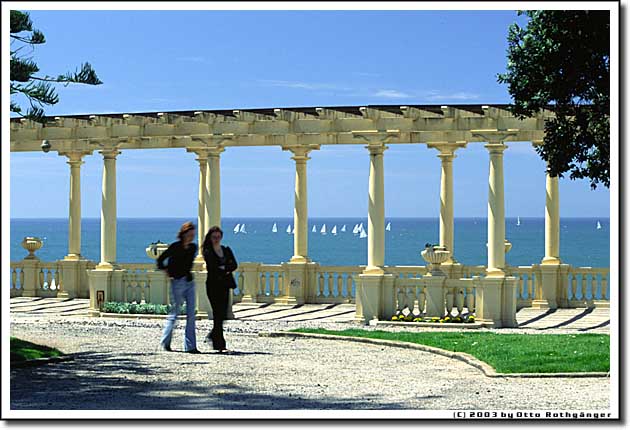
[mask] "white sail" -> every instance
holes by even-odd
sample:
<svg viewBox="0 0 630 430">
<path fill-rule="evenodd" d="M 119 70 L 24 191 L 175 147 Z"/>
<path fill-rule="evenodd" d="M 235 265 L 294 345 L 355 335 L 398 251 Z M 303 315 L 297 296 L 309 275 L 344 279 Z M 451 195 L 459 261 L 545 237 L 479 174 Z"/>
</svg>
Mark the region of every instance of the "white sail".
<svg viewBox="0 0 630 430">
<path fill-rule="evenodd" d="M 359 227 L 359 232 L 362 230 L 364 230 L 364 227 L 362 222 L 360 223 L 358 229 Z"/>
<path fill-rule="evenodd" d="M 247 233 L 245 229 L 245 224 L 242 224 L 240 227 L 240 228 L 239 232 L 242 233 Z"/>
<path fill-rule="evenodd" d="M 342 232 L 346 232 L 346 225 L 344 224 L 341 229 L 340 231 Z"/>
<path fill-rule="evenodd" d="M 367 238 L 367 234 L 363 228 L 362 229 L 362 225 L 361 224 L 360 234 L 359 238 Z"/>
<path fill-rule="evenodd" d="M 320 233 L 324 235 L 327 234 L 326 231 L 326 224 L 323 224 L 322 229 L 321 227 Z"/>
<path fill-rule="evenodd" d="M 521 225 L 520 216 L 517 216 L 517 224 L 515 225 L 519 226 Z"/>
<path fill-rule="evenodd" d="M 239 233 L 240 223 L 238 223 L 234 228 L 234 230 L 233 230 L 235 234 Z"/>
<path fill-rule="evenodd" d="M 291 234 L 291 225 L 288 225 L 286 231 L 288 234 Z"/>
<path fill-rule="evenodd" d="M 599 221 L 597 221 L 597 227 L 595 228 L 600 229 L 602 228 L 602 227 Z"/>
<path fill-rule="evenodd" d="M 357 224 L 356 223 L 353 229 L 353 234 L 355 234 L 355 235 L 359 233 L 359 225 Z"/>
<path fill-rule="evenodd" d="M 387 231 L 391 231 L 391 222 L 388 222 L 388 223 L 385 229 Z"/>
<path fill-rule="evenodd" d="M 313 225 L 312 232 L 315 232 L 313 233 L 317 232 L 316 225 Z"/>
<path fill-rule="evenodd" d="M 331 232 L 333 235 L 337 235 L 337 226 L 335 225 L 331 231 Z"/>
<path fill-rule="evenodd" d="M 291 234 L 295 234 L 295 224 L 292 229 Z"/>
<path fill-rule="evenodd" d="M 277 225 L 278 224 L 274 223 L 272 228 L 272 232 L 276 233 L 277 231 Z"/>
</svg>

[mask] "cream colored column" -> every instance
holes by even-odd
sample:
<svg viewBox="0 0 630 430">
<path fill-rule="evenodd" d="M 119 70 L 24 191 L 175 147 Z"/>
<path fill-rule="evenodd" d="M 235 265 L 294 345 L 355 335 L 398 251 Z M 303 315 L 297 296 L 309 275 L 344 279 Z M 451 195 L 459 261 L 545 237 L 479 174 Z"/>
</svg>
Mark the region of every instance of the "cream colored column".
<svg viewBox="0 0 630 430">
<path fill-rule="evenodd" d="M 116 201 L 116 158 L 121 152 L 116 149 L 106 149 L 99 152 L 103 155 L 104 163 L 102 186 L 101 231 L 101 260 L 96 269 L 112 269 L 116 261 L 117 210 Z"/>
<path fill-rule="evenodd" d="M 205 149 L 189 148 L 188 147 L 187 152 L 194 152 L 197 156 L 196 160 L 199 164 L 200 173 L 199 178 L 198 201 L 198 221 L 197 225 L 198 239 L 198 254 L 196 258 L 197 262 L 203 262 L 202 246 L 207 230 L 205 229 L 207 205 L 206 200 L 207 195 L 206 178 L 208 168 L 207 165 L 207 152 Z"/>
<path fill-rule="evenodd" d="M 546 193 L 545 216 L 545 256 L 542 261 L 542 264 L 560 264 L 561 261 L 559 257 L 560 231 L 559 191 L 559 177 L 551 177 L 547 172 L 546 179 Z"/>
<path fill-rule="evenodd" d="M 290 262 L 293 263 L 304 263 L 309 261 L 308 254 L 308 208 L 307 185 L 307 160 L 309 160 L 308 154 L 309 150 L 300 148 L 292 148 L 291 150 L 294 155 L 292 158 L 295 162 L 296 171 L 295 176 L 294 207 L 294 225 L 295 229 L 294 240 L 294 252 Z"/>
<path fill-rule="evenodd" d="M 61 154 L 69 157 L 67 162 L 70 166 L 70 180 L 69 203 L 69 236 L 68 255 L 64 256 L 64 260 L 77 260 L 81 259 L 81 196 L 80 167 L 83 163 L 82 158 L 85 153 L 81 152 L 70 152 Z"/>
<path fill-rule="evenodd" d="M 367 266 L 363 273 L 368 274 L 380 274 L 384 273 L 383 269 L 384 263 L 385 231 L 384 202 L 384 175 L 383 152 L 388 148 L 383 144 L 376 144 L 365 147 L 369 150 L 370 156 L 369 191 L 368 212 L 368 259 Z"/>
<path fill-rule="evenodd" d="M 212 148 L 208 148 L 208 157 L 206 179 L 206 191 L 207 189 L 206 204 L 207 209 L 206 214 L 205 233 L 213 226 L 221 226 L 221 206 L 220 183 L 220 155 L 225 149 L 220 146 Z"/>
<path fill-rule="evenodd" d="M 506 275 L 503 270 L 505 266 L 505 219 L 504 196 L 503 151 L 508 147 L 501 142 L 492 142 L 485 145 L 490 154 L 489 173 L 488 218 L 488 253 L 487 276 L 492 277 L 502 277 Z"/>
<path fill-rule="evenodd" d="M 467 143 L 462 141 L 457 142 L 443 142 L 429 143 L 427 147 L 437 149 L 441 152 L 437 155 L 441 160 L 440 210 L 440 222 L 439 239 L 440 245 L 445 247 L 450 253 L 449 261 L 446 263 L 454 263 L 454 215 L 453 168 L 453 159 L 456 157 L 455 152 L 456 149 L 465 147 Z"/>
</svg>

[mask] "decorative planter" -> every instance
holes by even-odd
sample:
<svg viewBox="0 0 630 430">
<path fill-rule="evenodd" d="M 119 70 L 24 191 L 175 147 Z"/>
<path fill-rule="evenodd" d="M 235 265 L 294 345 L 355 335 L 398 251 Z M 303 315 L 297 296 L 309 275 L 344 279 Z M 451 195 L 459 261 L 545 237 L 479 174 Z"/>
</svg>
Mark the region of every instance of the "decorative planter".
<svg viewBox="0 0 630 430">
<path fill-rule="evenodd" d="M 29 252 L 29 255 L 24 258 L 26 259 L 39 259 L 34 254 L 34 252 L 40 249 L 43 245 L 43 240 L 38 237 L 24 237 L 23 241 L 21 242 L 21 246 Z"/>
<path fill-rule="evenodd" d="M 424 249 L 421 253 L 422 258 L 428 263 L 430 264 L 430 274 L 434 276 L 445 276 L 440 267 L 441 264 L 447 261 L 450 255 L 450 251 L 446 250 L 446 248 L 442 246 L 432 246 Z"/>
<path fill-rule="evenodd" d="M 169 245 L 158 240 L 158 241 L 150 244 L 146 249 L 146 253 L 149 257 L 150 258 L 156 260 L 169 246 Z"/>
</svg>

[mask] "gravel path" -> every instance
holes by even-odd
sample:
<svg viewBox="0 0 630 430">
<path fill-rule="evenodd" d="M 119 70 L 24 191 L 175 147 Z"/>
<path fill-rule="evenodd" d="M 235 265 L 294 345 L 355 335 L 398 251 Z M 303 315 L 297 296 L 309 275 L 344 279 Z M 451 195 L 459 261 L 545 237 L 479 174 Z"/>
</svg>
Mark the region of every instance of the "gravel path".
<svg viewBox="0 0 630 430">
<path fill-rule="evenodd" d="M 487 378 L 479 370 L 459 361 L 421 351 L 339 341 L 258 337 L 257 332 L 311 326 L 338 329 L 356 326 L 350 323 L 239 321 L 226 321 L 226 340 L 235 353 L 226 356 L 214 353 L 201 340 L 212 324 L 206 320 L 197 323 L 198 347 L 205 353 L 200 355 L 160 352 L 157 347 L 164 322 L 152 320 L 118 320 L 71 317 L 50 319 L 45 317 L 11 315 L 11 336 L 56 347 L 66 353 L 76 353 L 76 360 L 11 371 L 11 409 L 315 409 L 404 409 L 447 410 L 456 409 L 581 410 L 604 410 L 609 408 L 610 378 Z M 174 334 L 173 347 L 181 350 L 184 323 L 180 323 Z"/>
</svg>

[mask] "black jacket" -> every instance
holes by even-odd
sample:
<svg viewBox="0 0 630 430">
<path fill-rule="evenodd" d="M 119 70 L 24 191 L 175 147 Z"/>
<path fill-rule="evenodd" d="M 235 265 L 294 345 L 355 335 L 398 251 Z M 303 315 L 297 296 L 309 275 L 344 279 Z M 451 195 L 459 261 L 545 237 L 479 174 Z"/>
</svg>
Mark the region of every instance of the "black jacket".
<svg viewBox="0 0 630 430">
<path fill-rule="evenodd" d="M 203 256 L 206 263 L 207 273 L 206 285 L 220 285 L 228 287 L 229 283 L 233 281 L 233 277 L 232 273 L 236 270 L 238 266 L 232 250 L 228 247 L 222 245 L 225 261 L 225 269 L 219 269 L 219 258 L 214 251 L 212 245 L 211 245 L 202 249 Z M 232 277 L 231 281 L 228 277 Z"/>
<path fill-rule="evenodd" d="M 197 247 L 195 243 L 191 243 L 188 248 L 184 248 L 181 241 L 178 241 L 171 244 L 160 256 L 157 260 L 157 265 L 158 269 L 162 270 L 166 269 L 169 276 L 173 278 L 179 278 L 186 276 L 187 281 L 192 281 L 193 277 L 191 273 L 191 270 L 195 256 L 197 251 Z M 164 266 L 164 260 L 168 257 L 168 265 Z"/>
</svg>

